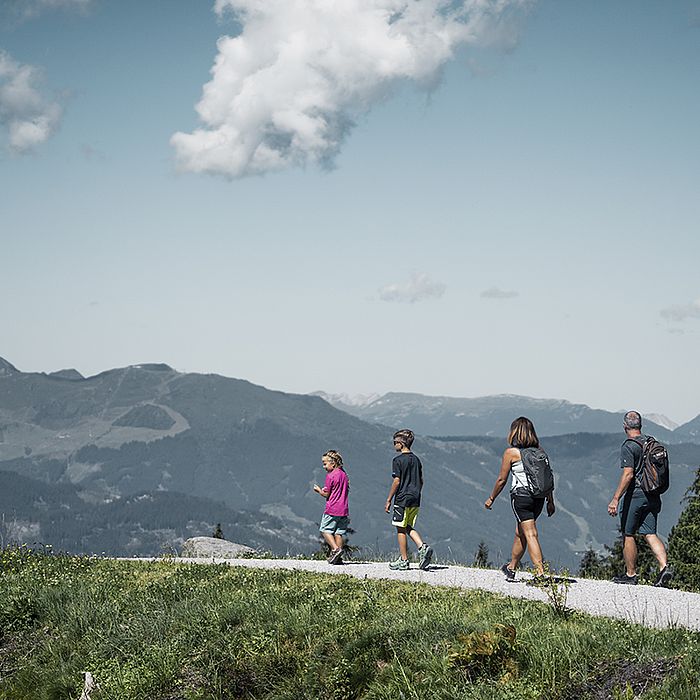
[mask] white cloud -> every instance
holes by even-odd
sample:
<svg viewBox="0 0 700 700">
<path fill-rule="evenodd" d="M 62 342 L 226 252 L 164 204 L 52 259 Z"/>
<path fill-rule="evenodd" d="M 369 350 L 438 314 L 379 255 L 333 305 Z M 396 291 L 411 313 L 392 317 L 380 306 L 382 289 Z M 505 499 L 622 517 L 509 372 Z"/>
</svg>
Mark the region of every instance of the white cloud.
<svg viewBox="0 0 700 700">
<path fill-rule="evenodd" d="M 481 292 L 480 296 L 481 298 L 502 300 L 515 298 L 519 296 L 519 292 L 512 290 L 508 291 L 499 289 L 500 288 L 492 287 L 488 289 Z"/>
<path fill-rule="evenodd" d="M 32 66 L 18 63 L 8 53 L 0 51 L 0 125 L 6 127 L 9 147 L 13 151 L 19 153 L 29 152 L 47 140 L 57 129 L 62 111 L 59 103 L 47 101 L 36 87 L 40 77 L 38 69 Z"/>
<path fill-rule="evenodd" d="M 675 305 L 661 310 L 660 315 L 667 320 L 677 322 L 682 322 L 689 319 L 700 319 L 700 299 L 688 304 L 680 305 Z"/>
<path fill-rule="evenodd" d="M 503 40 L 502 26 L 510 36 L 513 23 L 511 10 L 528 6 L 529 0 L 265 0 L 215 0 L 215 10 L 220 16 L 229 10 L 244 28 L 238 37 L 220 37 L 211 81 L 204 86 L 202 97 L 196 108 L 203 125 L 191 133 L 178 132 L 170 138 L 182 169 L 238 177 L 313 163 L 322 165 L 331 163 L 357 118 L 390 93 L 399 80 L 413 80 L 425 88 L 434 85 L 444 65 L 461 45 Z"/>
<path fill-rule="evenodd" d="M 23 4 L 26 6 L 33 6 L 39 9 L 49 9 L 64 8 L 82 10 L 86 9 L 92 2 L 92 0 L 24 0 Z"/>
<path fill-rule="evenodd" d="M 379 298 L 384 301 L 390 302 L 413 303 L 429 299 L 434 299 L 442 297 L 446 289 L 446 285 L 442 283 L 432 281 L 426 273 L 413 273 L 407 283 L 386 285 L 379 290 Z"/>
<path fill-rule="evenodd" d="M 92 4 L 93 0 L 2 0 L 2 13 L 6 16 L 18 21 L 22 21 L 34 18 L 46 11 L 61 9 L 84 11 Z"/>
</svg>

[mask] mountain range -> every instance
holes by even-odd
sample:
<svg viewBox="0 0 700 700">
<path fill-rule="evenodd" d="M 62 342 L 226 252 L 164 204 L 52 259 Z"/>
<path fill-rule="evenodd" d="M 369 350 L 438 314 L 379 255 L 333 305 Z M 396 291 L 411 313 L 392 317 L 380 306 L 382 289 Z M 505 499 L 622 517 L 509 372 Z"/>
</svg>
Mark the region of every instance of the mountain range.
<svg viewBox="0 0 700 700">
<path fill-rule="evenodd" d="M 364 420 L 334 407 L 320 397 L 272 391 L 246 381 L 209 374 L 184 374 L 164 364 L 144 364 L 109 370 L 88 378 L 71 369 L 49 374 L 21 372 L 2 359 L 0 367 L 0 544 L 9 540 L 40 541 L 75 552 L 105 552 L 109 554 L 152 554 L 178 547 L 187 536 L 209 535 L 219 521 L 228 538 L 278 553 L 309 553 L 318 547 L 317 526 L 324 504 L 311 488 L 325 478 L 319 458 L 328 448 L 339 449 L 344 456 L 351 485 L 352 542 L 370 553 L 393 551 L 396 537 L 383 506 L 391 479 L 393 425 Z M 498 472 L 507 427 L 515 412 L 508 415 L 506 424 L 492 428 L 495 434 L 433 438 L 418 434 L 414 448 L 424 462 L 426 483 L 418 530 L 435 546 L 438 557 L 470 562 L 481 540 L 498 560 L 506 556 L 512 540 L 512 513 L 505 493 L 490 513 L 482 507 Z M 608 517 L 605 508 L 619 476 L 617 464 L 622 434 L 581 432 L 575 422 L 570 433 L 542 439 L 556 467 L 558 514 L 541 524 L 544 553 L 554 562 L 573 567 L 588 546 L 600 549 L 616 537 L 616 522 Z M 672 489 L 665 497 L 661 531 L 667 533 L 681 512 L 681 501 L 700 460 L 700 444 L 675 442 L 670 448 L 673 465 Z"/>
<path fill-rule="evenodd" d="M 419 433 L 439 436 L 462 435 L 504 435 L 513 419 L 522 414 L 533 420 L 539 435 L 544 436 L 560 435 L 578 432 L 620 433 L 624 411 L 613 412 L 557 399 L 544 399 L 513 395 L 498 395 L 474 398 L 464 398 L 393 392 L 385 394 L 353 397 L 346 394 L 330 394 L 319 391 L 314 393 L 338 408 L 366 421 L 394 427 L 409 425 Z M 658 439 L 669 442 L 700 441 L 700 415 L 680 427 L 662 414 L 644 415 L 644 428 Z"/>
</svg>

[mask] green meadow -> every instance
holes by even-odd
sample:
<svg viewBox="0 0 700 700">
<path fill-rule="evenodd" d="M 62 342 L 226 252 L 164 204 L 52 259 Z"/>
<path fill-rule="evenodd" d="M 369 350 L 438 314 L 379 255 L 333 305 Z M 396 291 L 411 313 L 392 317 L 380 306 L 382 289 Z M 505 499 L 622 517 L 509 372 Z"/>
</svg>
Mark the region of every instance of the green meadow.
<svg viewBox="0 0 700 700">
<path fill-rule="evenodd" d="M 478 591 L 463 591 L 402 582 L 359 580 L 350 577 L 174 563 L 166 559 L 151 563 L 53 555 L 21 547 L 0 551 L 0 698 L 10 700 L 78 698 L 83 686 L 82 673 L 90 670 L 99 685 L 90 700 L 247 698 L 337 700 L 360 698 L 369 700 L 434 699 L 528 700 L 588 698 L 697 700 L 700 673 L 700 634 L 681 629 L 657 630 L 577 613 L 560 614 L 549 604 L 513 599 Z"/>
</svg>

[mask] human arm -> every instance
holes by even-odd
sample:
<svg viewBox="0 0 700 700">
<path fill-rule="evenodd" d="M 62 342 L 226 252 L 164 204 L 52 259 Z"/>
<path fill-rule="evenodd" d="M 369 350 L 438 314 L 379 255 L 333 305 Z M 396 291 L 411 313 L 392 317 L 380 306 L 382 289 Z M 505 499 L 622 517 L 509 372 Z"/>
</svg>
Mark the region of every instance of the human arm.
<svg viewBox="0 0 700 700">
<path fill-rule="evenodd" d="M 485 508 L 490 510 L 496 497 L 500 494 L 506 484 L 511 467 L 512 462 L 520 458 L 519 451 L 515 448 L 509 448 L 504 451 L 500 470 L 490 496 L 484 503 Z"/>
<path fill-rule="evenodd" d="M 313 489 L 314 491 L 323 497 L 327 499 L 328 498 L 330 494 L 328 490 L 325 487 L 323 488 L 316 484 L 314 484 Z"/>
<path fill-rule="evenodd" d="M 398 489 L 400 484 L 400 480 L 399 477 L 394 477 L 390 489 L 385 505 L 385 512 L 390 512 L 392 500 Z"/>
<path fill-rule="evenodd" d="M 326 499 L 328 499 L 331 493 L 333 484 L 330 473 L 327 473 L 324 486 L 325 487 L 321 487 L 316 484 L 314 485 L 313 490 L 321 496 Z"/>
<path fill-rule="evenodd" d="M 622 471 L 619 483 L 611 501 L 608 506 L 608 513 L 612 516 L 617 516 L 619 501 L 634 479 L 635 475 L 635 466 L 642 457 L 642 448 L 638 441 L 633 439 L 628 439 L 621 445 L 620 456 L 620 464 Z"/>
<path fill-rule="evenodd" d="M 624 494 L 634 478 L 634 467 L 624 467 L 622 472 L 618 486 L 611 501 L 608 506 L 608 513 L 612 516 L 617 516 L 619 501 L 623 494 Z"/>
<path fill-rule="evenodd" d="M 550 517 L 554 514 L 556 509 L 554 500 L 553 491 L 550 491 L 546 496 L 546 508 L 548 517 Z"/>
</svg>

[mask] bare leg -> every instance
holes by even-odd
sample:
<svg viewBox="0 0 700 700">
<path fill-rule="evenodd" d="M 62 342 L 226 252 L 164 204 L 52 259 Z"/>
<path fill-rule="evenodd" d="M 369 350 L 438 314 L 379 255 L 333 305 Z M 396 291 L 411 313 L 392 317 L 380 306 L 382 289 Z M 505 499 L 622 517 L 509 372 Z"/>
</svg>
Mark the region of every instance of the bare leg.
<svg viewBox="0 0 700 700">
<path fill-rule="evenodd" d="M 520 524 L 516 523 L 515 534 L 511 555 L 511 560 L 509 568 L 513 571 L 516 571 L 527 547 L 527 541 L 520 528 Z"/>
<path fill-rule="evenodd" d="M 397 536 L 400 554 L 402 559 L 408 560 L 407 536 L 407 532 L 405 527 L 397 527 Z"/>
<path fill-rule="evenodd" d="M 667 555 L 665 547 L 661 539 L 655 534 L 649 534 L 644 536 L 658 562 L 660 569 L 663 569 L 667 564 Z"/>
<path fill-rule="evenodd" d="M 623 548 L 623 558 L 626 568 L 626 572 L 629 577 L 636 575 L 637 547 L 634 536 L 624 535 Z"/>
<path fill-rule="evenodd" d="M 535 520 L 528 520 L 520 523 L 520 529 L 526 539 L 529 550 L 531 560 L 535 569 L 536 574 L 540 575 L 544 573 L 543 560 Z"/>
<path fill-rule="evenodd" d="M 408 530 L 408 534 L 411 539 L 416 545 L 420 549 L 423 545 L 423 541 L 418 532 L 415 529 L 411 528 Z"/>
<path fill-rule="evenodd" d="M 330 548 L 332 552 L 337 548 L 336 543 L 335 535 L 331 533 L 323 531 L 322 534 L 323 538 Z"/>
</svg>

